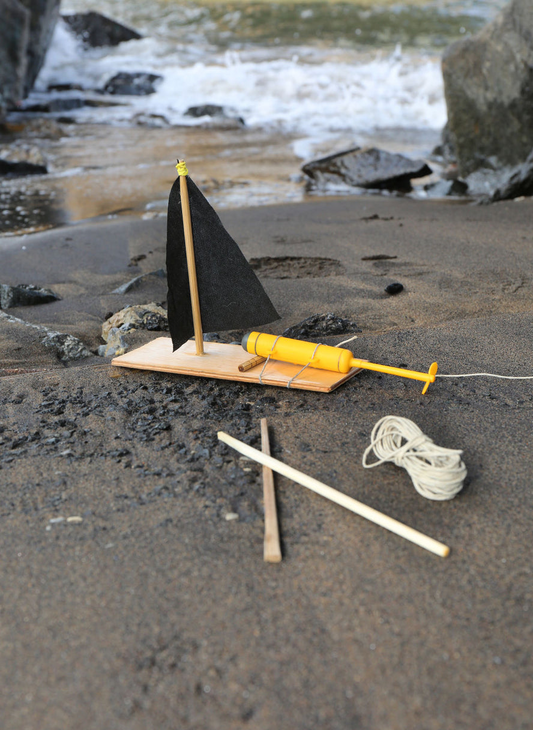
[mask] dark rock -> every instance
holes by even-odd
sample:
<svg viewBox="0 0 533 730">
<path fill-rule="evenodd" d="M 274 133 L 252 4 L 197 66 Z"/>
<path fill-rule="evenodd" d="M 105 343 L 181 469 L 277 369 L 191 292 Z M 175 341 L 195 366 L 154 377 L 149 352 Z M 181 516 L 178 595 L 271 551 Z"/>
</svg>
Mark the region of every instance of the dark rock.
<svg viewBox="0 0 533 730">
<path fill-rule="evenodd" d="M 152 128 L 166 128 L 170 126 L 170 121 L 163 115 L 151 113 L 143 113 L 145 112 L 136 114 L 133 118 L 133 121 L 140 126 Z"/>
<path fill-rule="evenodd" d="M 310 178 L 310 185 L 321 188 L 331 184 L 343 183 L 352 186 L 370 189 L 386 189 L 406 192 L 411 190 L 410 180 L 414 178 L 423 177 L 432 173 L 431 168 L 422 160 L 412 160 L 402 155 L 390 153 L 376 148 L 353 148 L 353 149 L 338 153 L 307 163 L 302 167 L 302 171 Z"/>
<path fill-rule="evenodd" d="M 0 284 L 0 308 L 5 309 L 23 306 L 33 306 L 59 300 L 62 299 L 52 291 L 48 289 L 41 288 L 31 285 L 22 284 L 17 286 L 12 286 L 4 284 Z"/>
<path fill-rule="evenodd" d="M 201 105 L 195 106 L 190 107 L 185 111 L 184 116 L 189 116 L 195 118 L 199 118 L 205 116 L 225 116 L 224 106 L 210 104 Z"/>
<path fill-rule="evenodd" d="M 50 100 L 44 103 L 29 104 L 25 104 L 21 107 L 20 111 L 36 113 L 54 113 L 73 110 L 81 108 L 85 105 L 85 101 L 83 98 L 75 97 L 66 97 L 62 98 L 58 97 Z"/>
<path fill-rule="evenodd" d="M 13 162 L 2 159 L 0 159 L 0 176 L 15 177 L 30 175 L 35 175 L 46 174 L 47 170 L 46 166 L 33 164 L 26 162 Z"/>
<path fill-rule="evenodd" d="M 404 288 L 402 284 L 397 282 L 396 283 L 392 283 L 388 285 L 385 289 L 385 292 L 389 294 L 390 295 L 395 295 L 399 293 L 404 290 Z"/>
<path fill-rule="evenodd" d="M 0 96 L 4 106 L 12 107 L 23 97 L 25 80 L 27 50 L 28 46 L 30 22 L 30 12 L 19 0 L 0 0 L 0 6 L 2 13 L 2 23 L 0 23 Z M 2 112 L 0 118 L 3 118 Z"/>
<path fill-rule="evenodd" d="M 72 335 L 51 331 L 42 339 L 42 344 L 55 350 L 59 360 L 65 363 L 71 361 L 93 356 L 92 354 L 80 340 Z"/>
<path fill-rule="evenodd" d="M 312 315 L 299 323 L 288 328 L 283 331 L 282 336 L 297 339 L 319 338 L 322 337 L 350 334 L 361 331 L 355 322 L 337 316 L 332 313 Z"/>
<path fill-rule="evenodd" d="M 496 188 L 491 198 L 492 202 L 515 198 L 523 196 L 533 196 L 533 150 L 524 163 L 508 173 L 507 179 L 501 186 Z"/>
<path fill-rule="evenodd" d="M 0 9 L 2 20 L 0 27 L 0 108 L 13 107 L 29 93 L 43 63 L 59 13 L 59 0 L 0 0 Z M 0 119 L 2 114 L 0 109 Z"/>
<path fill-rule="evenodd" d="M 27 63 L 25 76 L 24 97 L 30 92 L 33 86 L 44 61 L 59 15 L 60 0 L 19 0 L 30 12 L 30 19 L 29 38 L 27 52 Z"/>
<path fill-rule="evenodd" d="M 485 166 L 495 168 L 519 165 L 526 159 L 533 147 L 533 5 L 530 0 L 512 0 L 495 20 L 474 37 L 454 43 L 445 51 L 442 63 L 450 138 L 457 157 L 460 173 L 464 177 Z"/>
<path fill-rule="evenodd" d="M 205 116 L 217 119 L 223 119 L 237 121 L 243 126 L 245 125 L 244 119 L 223 106 L 211 104 L 204 104 L 190 107 L 185 111 L 184 116 L 196 118 L 206 117 Z"/>
<path fill-rule="evenodd" d="M 28 175 L 38 175 L 47 173 L 46 163 L 41 152 L 40 148 L 35 145 L 17 141 L 15 143 L 1 147 L 0 150 L 0 175 L 8 177 L 16 177 Z"/>
<path fill-rule="evenodd" d="M 104 93 L 116 95 L 129 95 L 140 96 L 155 93 L 156 89 L 154 83 L 163 79 L 159 75 L 141 72 L 137 73 L 133 73 L 121 72 L 109 80 L 104 87 Z"/>
<path fill-rule="evenodd" d="M 52 84 L 47 87 L 48 92 L 57 92 L 74 91 L 72 90 L 78 91 L 82 91 L 83 87 L 79 84 L 71 83 L 67 83 L 63 84 Z"/>
<path fill-rule="evenodd" d="M 121 24 L 97 12 L 88 12 L 86 13 L 81 13 L 62 15 L 62 17 L 69 27 L 83 42 L 87 47 L 116 46 L 122 42 L 137 39 L 144 37 L 136 31 Z"/>
</svg>

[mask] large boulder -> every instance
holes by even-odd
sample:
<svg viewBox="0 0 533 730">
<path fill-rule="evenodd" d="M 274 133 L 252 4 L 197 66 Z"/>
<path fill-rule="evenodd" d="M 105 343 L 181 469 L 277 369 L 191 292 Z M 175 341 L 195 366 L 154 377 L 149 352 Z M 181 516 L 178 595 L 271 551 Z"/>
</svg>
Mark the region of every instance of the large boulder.
<svg viewBox="0 0 533 730">
<path fill-rule="evenodd" d="M 60 0 L 19 0 L 30 11 L 30 27 L 27 54 L 27 64 L 25 78 L 24 93 L 25 97 L 32 89 L 39 72 L 43 64 L 46 53 L 50 44 L 55 26 L 59 16 Z"/>
<path fill-rule="evenodd" d="M 483 167 L 496 171 L 523 163 L 533 148 L 533 0 L 512 0 L 497 18 L 474 37 L 456 42 L 445 51 L 442 62 L 446 101 L 448 110 L 448 132 L 457 160 L 460 174 L 465 177 Z"/>
<path fill-rule="evenodd" d="M 2 116 L 2 107 L 12 106 L 22 97 L 26 78 L 27 56 L 30 22 L 30 13 L 19 0 L 0 0 L 0 8 L 2 15 L 2 21 L 0 25 L 0 120 Z"/>
<path fill-rule="evenodd" d="M 0 12 L 2 19 L 0 26 L 0 119 L 2 115 L 2 108 L 9 108 L 14 106 L 29 93 L 36 79 L 45 57 L 59 13 L 60 0 L 0 0 Z"/>
</svg>

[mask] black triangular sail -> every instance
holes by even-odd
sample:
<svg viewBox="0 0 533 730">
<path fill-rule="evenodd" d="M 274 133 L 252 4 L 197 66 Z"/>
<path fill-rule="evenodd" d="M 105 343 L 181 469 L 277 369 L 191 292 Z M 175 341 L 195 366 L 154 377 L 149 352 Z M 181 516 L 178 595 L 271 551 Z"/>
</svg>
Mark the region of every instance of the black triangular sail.
<svg viewBox="0 0 533 730">
<path fill-rule="evenodd" d="M 191 179 L 187 177 L 201 315 L 203 330 L 207 332 L 235 329 L 248 329 L 276 320 L 279 316 L 255 274 L 236 243 L 225 229 L 218 215 Z M 171 190 L 168 209 L 167 242 L 168 319 L 174 351 L 192 336 L 194 331 L 186 257 L 179 176 Z"/>
</svg>

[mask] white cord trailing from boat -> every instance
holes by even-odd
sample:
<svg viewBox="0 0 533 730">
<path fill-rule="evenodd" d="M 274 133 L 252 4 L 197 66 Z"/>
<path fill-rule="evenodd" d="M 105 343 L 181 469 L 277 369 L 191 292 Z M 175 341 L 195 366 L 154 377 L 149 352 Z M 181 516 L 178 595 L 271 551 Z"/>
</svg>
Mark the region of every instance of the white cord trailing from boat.
<svg viewBox="0 0 533 730">
<path fill-rule="evenodd" d="M 455 378 L 478 377 L 488 377 L 504 379 L 516 380 L 520 380 L 533 379 L 533 375 L 529 376 L 509 376 L 490 373 L 479 372 L 481 373 L 457 374 L 436 374 L 435 378 Z"/>
</svg>

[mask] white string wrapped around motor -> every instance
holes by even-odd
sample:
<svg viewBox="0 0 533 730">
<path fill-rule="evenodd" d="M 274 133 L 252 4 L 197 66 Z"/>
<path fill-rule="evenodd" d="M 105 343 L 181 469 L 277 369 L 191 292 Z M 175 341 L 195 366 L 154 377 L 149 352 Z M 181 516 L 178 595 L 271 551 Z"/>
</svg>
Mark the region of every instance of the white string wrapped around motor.
<svg viewBox="0 0 533 730">
<path fill-rule="evenodd" d="M 408 472 L 417 491 L 423 496 L 432 500 L 450 500 L 461 490 L 467 474 L 466 466 L 461 458 L 463 452 L 438 446 L 429 437 L 425 435 L 415 423 L 405 417 L 387 416 L 376 422 L 371 434 L 371 442 L 363 456 L 362 463 L 365 468 L 372 468 L 390 461 L 403 468 Z M 372 450 L 378 461 L 368 464 L 368 458 Z"/>
</svg>

